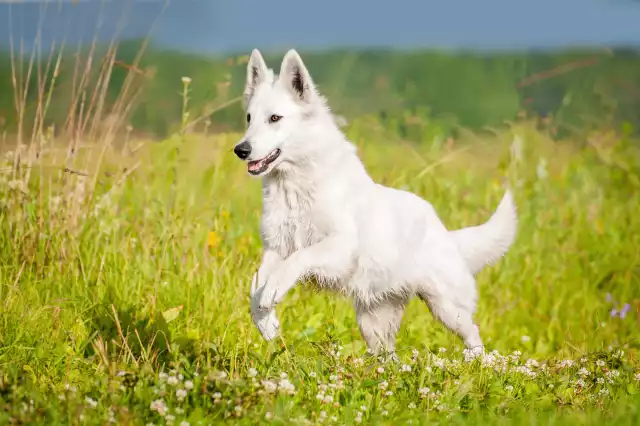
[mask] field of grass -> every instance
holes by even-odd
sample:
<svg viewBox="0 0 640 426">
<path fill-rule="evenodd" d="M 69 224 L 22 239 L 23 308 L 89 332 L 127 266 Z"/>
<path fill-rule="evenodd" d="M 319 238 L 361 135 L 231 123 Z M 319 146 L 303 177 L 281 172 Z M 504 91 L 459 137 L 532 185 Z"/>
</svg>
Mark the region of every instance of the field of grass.
<svg viewBox="0 0 640 426">
<path fill-rule="evenodd" d="M 426 307 L 415 299 L 407 310 L 398 340 L 398 365 L 367 356 L 349 301 L 331 294 L 316 293 L 300 285 L 278 309 L 283 336 L 272 343 L 263 342 L 249 316 L 249 279 L 259 263 L 260 187 L 231 152 L 240 135 L 180 133 L 162 142 L 130 140 L 120 144 L 86 142 L 73 150 L 43 135 L 38 143 L 4 149 L 0 180 L 0 424 L 144 424 L 202 425 L 226 423 L 319 424 L 637 424 L 640 420 L 640 209 L 640 157 L 637 140 L 631 140 L 623 129 L 594 132 L 584 140 L 552 141 L 547 130 L 526 119 L 491 133 L 462 132 L 458 140 L 426 140 L 420 144 L 402 142 L 369 116 L 353 120 L 344 130 L 357 145 L 369 171 L 380 183 L 412 190 L 432 202 L 448 227 L 456 228 L 486 221 L 502 196 L 506 180 L 513 186 L 519 213 L 519 234 L 507 257 L 478 275 L 480 298 L 477 320 L 488 352 L 481 360 L 465 362 L 460 340 L 434 320 Z"/>
<path fill-rule="evenodd" d="M 508 181 L 514 191 L 519 215 L 518 238 L 505 258 L 478 274 L 480 301 L 476 318 L 488 352 L 481 360 L 465 361 L 460 340 L 441 325 L 417 299 L 409 305 L 398 339 L 399 364 L 367 355 L 348 299 L 298 286 L 278 309 L 282 334 L 275 342 L 263 342 L 249 315 L 249 279 L 258 267 L 261 251 L 258 233 L 261 187 L 231 151 L 241 134 L 224 132 L 238 128 L 223 121 L 238 105 L 225 109 L 239 82 L 218 67 L 222 81 L 208 81 L 209 65 L 198 65 L 193 81 L 183 77 L 183 105 L 174 90 L 180 78 L 155 79 L 139 70 L 138 58 L 127 61 L 127 73 L 118 68 L 117 48 L 111 45 L 102 59 L 79 59 L 60 74 L 61 57 L 52 53 L 47 59 L 12 59 L 3 75 L 10 75 L 12 112 L 0 120 L 0 424 L 122 424 L 126 425 L 325 424 L 640 424 L 640 141 L 635 130 L 607 117 L 565 140 L 556 117 L 520 118 L 495 129 L 468 131 L 443 118 L 435 120 L 427 105 L 400 102 L 384 116 L 354 107 L 345 131 L 357 146 L 370 173 L 380 183 L 413 191 L 431 201 L 449 228 L 480 224 L 494 211 Z M 128 126 L 137 113 L 176 132 L 164 141 L 147 140 L 146 130 Z M 362 91 L 384 98 L 424 99 L 422 90 L 375 92 L 368 87 Z M 484 100 L 493 102 L 496 92 L 479 71 L 466 67 L 464 74 L 486 89 Z M 206 87 L 217 84 L 230 93 L 211 100 Z M 417 52 L 412 76 L 429 68 Z M 518 95 L 508 97 L 509 117 L 520 107 Z M 393 79 L 408 81 L 399 58 Z M 166 101 L 177 124 L 158 113 Z M 471 86 L 457 92 L 463 102 L 476 90 Z M 179 72 L 167 59 L 160 74 Z M 345 105 L 372 101 L 354 95 Z M 204 113 L 212 104 L 221 114 Z M 150 84 L 153 97 L 141 95 Z M 520 61 L 504 62 L 507 70 Z"/>
</svg>

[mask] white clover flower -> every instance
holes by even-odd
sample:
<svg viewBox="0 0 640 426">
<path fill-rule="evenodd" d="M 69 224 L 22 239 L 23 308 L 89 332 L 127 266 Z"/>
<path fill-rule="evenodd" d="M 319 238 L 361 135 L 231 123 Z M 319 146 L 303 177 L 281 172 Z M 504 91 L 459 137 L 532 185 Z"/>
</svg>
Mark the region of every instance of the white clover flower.
<svg viewBox="0 0 640 426">
<path fill-rule="evenodd" d="M 179 389 L 177 390 L 176 391 L 176 396 L 179 401 L 180 401 L 184 400 L 187 396 L 187 391 L 183 389 Z"/>
<path fill-rule="evenodd" d="M 418 390 L 419 393 L 421 398 L 423 399 L 427 397 L 428 396 L 430 392 L 430 388 L 426 387 L 423 387 Z"/>
<path fill-rule="evenodd" d="M 578 372 L 577 374 L 583 377 L 587 377 L 591 374 L 586 368 L 582 367 Z"/>
<path fill-rule="evenodd" d="M 279 389 L 284 392 L 290 394 L 294 394 L 295 392 L 295 386 L 287 379 L 281 379 L 279 385 Z"/>
<path fill-rule="evenodd" d="M 185 389 L 190 390 L 192 390 L 194 387 L 194 385 L 193 381 L 189 380 L 186 380 L 184 384 Z"/>
<path fill-rule="evenodd" d="M 159 399 L 152 401 L 150 405 L 150 409 L 157 412 L 160 416 L 164 416 L 168 413 L 168 408 L 164 401 L 160 399 Z"/>
<path fill-rule="evenodd" d="M 265 380 L 261 382 L 264 388 L 268 393 L 272 393 L 276 391 L 277 389 L 277 384 L 273 382 L 268 380 Z"/>
</svg>

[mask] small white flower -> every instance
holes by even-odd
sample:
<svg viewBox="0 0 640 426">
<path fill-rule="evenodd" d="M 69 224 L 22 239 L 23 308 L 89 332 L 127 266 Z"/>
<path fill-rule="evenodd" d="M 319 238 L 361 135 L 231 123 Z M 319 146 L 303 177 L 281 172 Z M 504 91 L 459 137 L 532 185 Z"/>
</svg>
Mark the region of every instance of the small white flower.
<svg viewBox="0 0 640 426">
<path fill-rule="evenodd" d="M 512 385 L 506 385 L 504 389 L 508 392 L 512 392 L 514 389 Z"/>
<path fill-rule="evenodd" d="M 177 377 L 172 375 L 168 377 L 167 382 L 169 385 L 174 386 L 178 384 L 179 382 L 178 378 Z"/>
<path fill-rule="evenodd" d="M 640 381 L 640 373 L 637 373 L 635 376 L 635 380 Z"/>
<path fill-rule="evenodd" d="M 166 405 L 163 400 L 159 399 L 151 402 L 150 407 L 151 411 L 155 411 L 161 416 L 162 416 L 166 415 L 168 411 L 168 407 Z"/>
<path fill-rule="evenodd" d="M 382 381 L 384 382 L 379 383 L 378 388 L 382 390 L 386 390 L 388 388 L 389 384 L 387 381 Z"/>
<path fill-rule="evenodd" d="M 602 367 L 605 366 L 605 362 L 602 360 L 598 360 L 597 359 L 596 364 L 598 367 Z"/>
<path fill-rule="evenodd" d="M 531 339 L 530 336 L 524 335 L 521 337 L 521 341 L 524 343 L 530 342 Z"/>
<path fill-rule="evenodd" d="M 250 378 L 256 377 L 258 373 L 256 369 L 254 368 L 250 368 L 248 371 L 247 376 Z"/>
<path fill-rule="evenodd" d="M 261 382 L 264 388 L 268 393 L 272 393 L 276 391 L 277 389 L 277 384 L 271 381 L 267 380 Z"/>
<path fill-rule="evenodd" d="M 274 416 L 273 413 L 269 412 L 265 413 L 265 419 L 269 421 L 272 420 Z"/>
<path fill-rule="evenodd" d="M 441 346 L 438 350 L 439 353 L 444 353 L 448 350 L 446 348 L 442 347 Z"/>
<path fill-rule="evenodd" d="M 337 381 L 338 380 L 338 376 L 336 375 L 330 375 L 329 378 L 330 381 L 333 382 Z"/>
<path fill-rule="evenodd" d="M 217 400 L 221 399 L 222 395 L 220 392 L 216 392 L 212 394 L 212 397 L 216 400 Z"/>
<path fill-rule="evenodd" d="M 295 386 L 287 379 L 282 379 L 279 384 L 279 389 L 284 392 L 290 394 L 294 394 L 295 392 Z"/>
<path fill-rule="evenodd" d="M 410 372 L 412 371 L 412 367 L 410 365 L 404 364 L 403 364 L 401 368 L 401 372 Z"/>
<path fill-rule="evenodd" d="M 314 378 L 318 377 L 317 376 L 317 374 L 316 373 L 312 371 L 312 372 L 309 373 L 309 377 Z"/>
<path fill-rule="evenodd" d="M 378 374 L 383 374 L 385 371 L 383 367 L 378 367 L 376 371 L 377 371 Z"/>
<path fill-rule="evenodd" d="M 185 389 L 190 390 L 192 390 L 194 387 L 194 383 L 190 380 L 186 380 L 184 384 Z"/>
<path fill-rule="evenodd" d="M 185 420 L 186 421 L 182 421 L 180 424 L 180 426 L 190 426 L 190 423 L 189 422 Z"/>
<path fill-rule="evenodd" d="M 389 390 L 390 391 L 386 391 L 384 395 L 388 397 L 392 396 L 393 394 L 393 392 Z"/>
<path fill-rule="evenodd" d="M 189 77 L 186 76 L 182 77 L 182 80 L 183 84 L 187 84 L 191 83 L 192 79 Z"/>
<path fill-rule="evenodd" d="M 426 387 L 423 387 L 418 390 L 419 393 L 421 398 L 425 398 L 429 395 L 430 391 L 430 388 Z"/>
<path fill-rule="evenodd" d="M 167 414 L 165 418 L 168 425 L 169 424 L 173 424 L 173 423 L 175 420 L 175 416 L 173 415 Z"/>
<path fill-rule="evenodd" d="M 408 404 L 408 408 L 411 409 L 412 409 L 416 408 L 416 404 L 412 402 L 413 403 Z"/>
<path fill-rule="evenodd" d="M 388 416 L 389 412 L 386 410 L 385 410 L 381 412 L 381 415 L 384 416 Z"/>
<path fill-rule="evenodd" d="M 578 376 L 579 375 L 583 377 L 587 377 L 591 374 L 586 368 L 582 367 L 578 372 Z"/>
<path fill-rule="evenodd" d="M 179 401 L 181 401 L 185 399 L 187 395 L 187 391 L 183 389 L 179 389 L 177 390 L 176 391 L 176 396 Z"/>
<path fill-rule="evenodd" d="M 571 360 L 564 360 L 560 362 L 559 365 L 560 368 L 568 368 L 573 366 L 574 364 L 575 363 Z"/>
<path fill-rule="evenodd" d="M 97 401 L 93 399 L 90 397 L 86 397 L 85 402 L 86 400 L 87 404 L 93 408 L 95 408 L 97 405 Z"/>
</svg>

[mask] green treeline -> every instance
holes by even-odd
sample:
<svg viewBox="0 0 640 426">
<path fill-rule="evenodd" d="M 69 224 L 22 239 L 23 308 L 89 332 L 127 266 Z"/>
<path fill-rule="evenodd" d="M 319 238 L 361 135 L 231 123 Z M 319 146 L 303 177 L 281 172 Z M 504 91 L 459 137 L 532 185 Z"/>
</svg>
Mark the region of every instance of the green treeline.
<svg viewBox="0 0 640 426">
<path fill-rule="evenodd" d="M 410 129 L 405 124 L 416 116 L 450 130 L 460 126 L 477 129 L 499 125 L 518 116 L 523 110 L 543 116 L 551 115 L 560 131 L 569 132 L 604 125 L 640 122 L 640 55 L 637 51 L 619 49 L 611 51 L 595 50 L 552 52 L 487 53 L 423 51 L 342 51 L 301 53 L 316 82 L 336 112 L 347 117 L 363 114 L 375 114 L 411 139 Z M 239 101 L 219 109 L 241 94 L 245 76 L 245 58 L 200 56 L 150 47 L 140 61 L 135 87 L 143 89 L 136 99 L 128 121 L 137 132 L 162 137 L 178 128 L 181 120 L 182 97 L 182 77 L 190 77 L 190 103 L 191 119 L 207 115 L 212 129 L 229 130 L 244 128 L 244 120 Z M 47 124 L 62 123 L 68 114 L 78 61 L 70 50 L 64 54 L 52 93 Z M 16 124 L 16 115 L 9 53 L 0 53 L 0 124 L 10 131 Z M 116 65 L 111 76 L 107 94 L 107 103 L 114 103 L 129 71 L 126 64 L 133 64 L 140 42 L 131 41 L 119 45 Z M 47 78 L 44 62 L 40 73 L 32 72 L 28 97 L 28 117 L 34 114 L 38 90 L 38 79 L 51 81 L 52 69 Z M 278 71 L 283 51 L 276 54 L 264 54 L 269 65 Z M 29 58 L 25 58 L 22 67 L 26 70 Z M 91 78 L 97 81 L 97 70 Z"/>
</svg>

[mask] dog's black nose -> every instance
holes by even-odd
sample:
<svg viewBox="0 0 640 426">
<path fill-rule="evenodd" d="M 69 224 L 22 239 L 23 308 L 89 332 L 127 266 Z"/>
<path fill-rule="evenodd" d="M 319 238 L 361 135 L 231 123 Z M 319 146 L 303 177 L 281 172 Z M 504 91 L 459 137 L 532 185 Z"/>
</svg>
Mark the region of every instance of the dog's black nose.
<svg viewBox="0 0 640 426">
<path fill-rule="evenodd" d="M 234 152 L 241 160 L 247 159 L 251 152 L 251 146 L 249 142 L 245 141 L 235 146 L 234 151 Z"/>
</svg>

